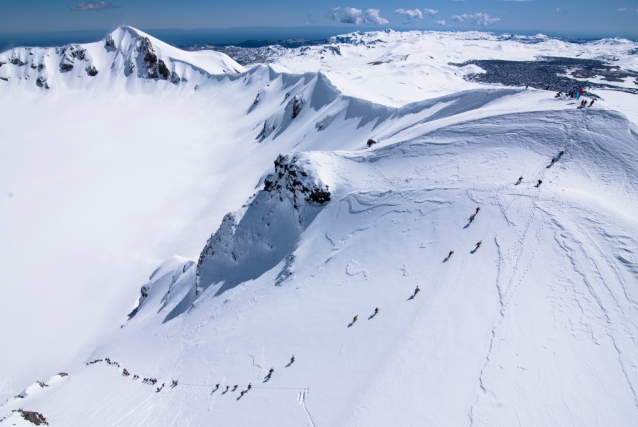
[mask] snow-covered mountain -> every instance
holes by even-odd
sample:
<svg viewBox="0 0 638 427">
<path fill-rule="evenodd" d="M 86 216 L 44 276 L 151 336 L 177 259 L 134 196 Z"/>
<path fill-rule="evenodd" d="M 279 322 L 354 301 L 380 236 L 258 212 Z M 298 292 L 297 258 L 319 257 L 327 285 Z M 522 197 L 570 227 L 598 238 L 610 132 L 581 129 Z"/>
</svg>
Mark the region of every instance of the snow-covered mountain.
<svg viewBox="0 0 638 427">
<path fill-rule="evenodd" d="M 211 51 L 187 53 L 162 42 L 139 30 L 129 27 L 121 27 L 108 35 L 105 40 L 95 43 L 72 45 L 56 48 L 15 48 L 0 54 L 0 78 L 6 82 L 18 82 L 21 90 L 34 85 L 44 89 L 61 86 L 65 88 L 94 88 L 99 85 L 108 87 L 120 75 L 128 76 L 133 75 L 146 82 L 150 80 L 164 80 L 176 85 L 192 80 L 199 81 L 203 78 L 215 74 L 244 72 L 244 68 L 225 55 Z M 139 80 L 129 79 L 128 84 L 136 84 Z"/>
<path fill-rule="evenodd" d="M 317 67 L 296 59 L 246 70 L 222 53 L 179 51 L 131 28 L 121 28 L 100 43 L 57 49 L 15 49 L 0 55 L 8 81 L 0 82 L 3 147 L 0 175 L 7 196 L 0 199 L 1 342 L 0 389 L 6 401 L 0 408 L 0 424 L 28 425 L 42 415 L 51 426 L 193 425 L 334 426 L 432 425 L 437 426 L 633 425 L 638 416 L 638 257 L 638 179 L 638 133 L 634 94 L 602 89 L 590 108 L 550 91 L 489 85 L 461 78 L 470 72 L 448 64 L 429 74 L 416 72 L 439 50 L 461 62 L 473 59 L 534 59 L 533 46 L 552 56 L 564 56 L 563 41 L 442 32 L 436 49 L 423 33 L 371 33 L 332 40 L 339 52 Z M 386 101 L 389 87 L 432 87 L 415 103 L 407 90 Z M 408 50 L 413 59 L 371 65 L 389 51 Z M 572 45 L 593 59 L 601 44 Z M 626 70 L 633 59 L 619 50 L 617 55 Z M 34 83 L 45 69 L 49 90 Z M 30 50 L 37 59 L 35 68 L 26 65 Z M 479 53 L 491 47 L 498 55 Z M 58 67 L 71 60 L 72 70 Z M 91 63 L 99 73 L 88 76 Z"/>
</svg>

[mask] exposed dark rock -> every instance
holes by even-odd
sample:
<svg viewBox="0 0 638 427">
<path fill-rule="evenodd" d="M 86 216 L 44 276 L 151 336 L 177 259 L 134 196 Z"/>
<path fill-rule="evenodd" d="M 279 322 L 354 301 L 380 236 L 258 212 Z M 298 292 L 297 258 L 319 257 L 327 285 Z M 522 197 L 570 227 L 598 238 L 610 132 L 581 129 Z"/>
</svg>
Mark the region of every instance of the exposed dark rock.
<svg viewBox="0 0 638 427">
<path fill-rule="evenodd" d="M 373 140 L 372 138 L 367 141 L 367 147 L 369 148 L 373 145 L 378 143 L 378 141 L 374 139 Z"/>
<path fill-rule="evenodd" d="M 158 71 L 164 80 L 168 79 L 170 72 L 163 60 L 159 60 L 158 63 Z"/>
<path fill-rule="evenodd" d="M 170 77 L 170 79 L 171 83 L 176 84 L 178 84 L 181 80 L 179 75 L 174 71 L 172 71 Z"/>
<path fill-rule="evenodd" d="M 115 44 L 114 40 L 111 35 L 108 35 L 105 41 L 105 48 L 110 48 L 114 49 L 115 48 Z"/>
<path fill-rule="evenodd" d="M 47 83 L 45 78 L 43 77 L 38 77 L 36 80 L 36 85 L 39 87 L 44 87 L 46 84 Z"/>
<path fill-rule="evenodd" d="M 95 66 L 91 64 L 86 69 L 87 74 L 92 77 L 97 75 L 98 73 L 98 71 L 95 67 Z"/>
<path fill-rule="evenodd" d="M 158 77 L 158 58 L 155 52 L 152 43 L 146 36 L 140 40 L 139 52 L 143 55 L 144 61 L 144 65 L 147 71 L 147 76 L 154 79 Z"/>
<path fill-rule="evenodd" d="M 269 192 L 277 192 L 284 189 L 288 191 L 292 194 L 295 208 L 300 207 L 300 196 L 307 202 L 322 204 L 330 201 L 330 193 L 327 184 L 324 189 L 311 180 L 306 179 L 309 174 L 298 165 L 296 156 L 285 156 L 280 154 L 275 161 L 275 173 L 267 176 L 264 181 L 264 191 Z"/>
<path fill-rule="evenodd" d="M 16 65 L 21 66 L 19 67 L 26 65 L 26 63 L 22 61 L 22 60 L 17 57 L 13 57 L 9 60 L 12 64 Z"/>
<path fill-rule="evenodd" d="M 0 77 L 0 80 L 7 81 L 9 81 L 9 78 L 7 77 Z"/>
<path fill-rule="evenodd" d="M 292 117 L 293 119 L 297 117 L 300 113 L 305 103 L 305 101 L 300 97 L 296 95 L 291 102 L 293 103 L 292 110 Z"/>
<path fill-rule="evenodd" d="M 145 284 L 147 285 L 142 286 L 140 290 L 141 296 L 141 298 L 145 298 L 148 297 L 148 292 L 150 288 L 150 284 Z"/>
<path fill-rule="evenodd" d="M 19 412 L 25 420 L 30 422 L 36 425 L 49 425 L 44 416 L 38 412 L 28 411 L 21 409 L 13 410 L 13 412 Z"/>
<path fill-rule="evenodd" d="M 77 51 L 77 59 L 81 60 L 85 60 L 86 58 L 86 49 L 85 49 L 82 48 Z"/>
<path fill-rule="evenodd" d="M 78 55 L 78 49 L 75 45 L 71 45 L 61 49 L 62 59 L 60 65 L 60 70 L 63 72 L 67 72 L 72 70 L 74 66 L 74 62 Z"/>
</svg>

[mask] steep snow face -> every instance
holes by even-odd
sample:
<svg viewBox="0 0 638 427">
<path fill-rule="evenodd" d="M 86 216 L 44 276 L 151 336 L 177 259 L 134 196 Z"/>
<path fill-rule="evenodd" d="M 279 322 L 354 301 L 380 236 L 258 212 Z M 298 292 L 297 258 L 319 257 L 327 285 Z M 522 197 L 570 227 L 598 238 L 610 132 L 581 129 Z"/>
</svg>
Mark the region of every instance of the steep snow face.
<svg viewBox="0 0 638 427">
<path fill-rule="evenodd" d="M 51 425 L 204 425 L 279 426 L 316 425 L 361 426 L 412 425 L 454 426 L 567 425 L 631 425 L 638 416 L 637 378 L 638 224 L 638 129 L 603 99 L 588 109 L 546 91 L 480 87 L 394 108 L 342 94 L 324 73 L 289 74 L 261 65 L 244 73 L 200 74 L 200 79 L 175 85 L 161 76 L 160 58 L 171 72 L 164 46 L 155 42 L 135 57 L 135 74 L 115 78 L 113 86 L 60 90 L 7 84 L 0 102 L 4 150 L 0 162 L 0 179 L 11 196 L 0 199 L 0 268 L 6 281 L 0 288 L 1 341 L 0 390 L 8 400 L 0 409 L 4 423 L 25 423 L 17 409 L 42 414 Z M 77 72 L 78 48 L 67 55 Z M 122 41 L 115 36 L 104 44 L 112 50 Z"/>
<path fill-rule="evenodd" d="M 96 86 L 113 85 L 115 80 L 127 81 L 118 77 L 136 76 L 141 79 L 163 80 L 176 85 L 192 81 L 196 82 L 213 74 L 229 73 L 234 74 L 246 71 L 243 67 L 224 54 L 210 51 L 202 52 L 185 52 L 164 43 L 139 30 L 129 27 L 120 27 L 100 42 L 68 46 L 57 48 L 15 48 L 0 54 L 0 78 L 3 84 L 17 85 L 21 87 L 46 89 L 75 88 L 92 88 Z"/>
</svg>

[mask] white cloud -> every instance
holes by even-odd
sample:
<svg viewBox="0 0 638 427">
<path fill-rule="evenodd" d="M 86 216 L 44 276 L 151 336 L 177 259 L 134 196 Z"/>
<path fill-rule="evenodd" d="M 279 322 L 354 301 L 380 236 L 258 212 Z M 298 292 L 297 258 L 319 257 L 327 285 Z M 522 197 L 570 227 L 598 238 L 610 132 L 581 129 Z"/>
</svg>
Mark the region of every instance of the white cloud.
<svg viewBox="0 0 638 427">
<path fill-rule="evenodd" d="M 355 8 L 346 7 L 343 11 L 341 16 L 339 20 L 343 23 L 349 23 L 353 24 L 358 25 L 364 21 L 361 17 L 363 11 Z"/>
<path fill-rule="evenodd" d="M 384 25 L 390 22 L 386 19 L 379 16 L 380 10 L 376 9 L 369 9 L 364 12 L 358 8 L 345 7 L 342 12 L 340 6 L 329 10 L 324 16 L 325 17 L 334 21 L 358 25 L 365 23 L 379 25 Z"/>
<path fill-rule="evenodd" d="M 424 9 L 425 14 L 429 16 L 432 16 L 439 12 L 437 11 L 439 10 L 430 9 L 426 9 L 428 8 Z"/>
<path fill-rule="evenodd" d="M 436 20 L 438 21 L 433 21 L 433 23 L 441 26 L 449 26 L 451 25 L 447 24 L 445 20 Z"/>
<path fill-rule="evenodd" d="M 619 8 L 618 11 L 625 12 L 629 11 L 628 10 L 628 8 L 624 7 L 623 8 Z"/>
<path fill-rule="evenodd" d="M 473 25 L 486 26 L 491 26 L 500 21 L 500 18 L 492 18 L 489 14 L 481 13 L 474 13 L 476 14 L 471 14 L 455 15 L 451 17 L 452 20 L 459 23 L 464 22 L 467 20 Z"/>
<path fill-rule="evenodd" d="M 408 23 L 412 22 L 416 20 L 422 20 L 423 18 L 423 13 L 418 9 L 411 10 L 407 10 L 400 8 L 402 9 L 395 10 L 394 13 L 395 14 L 404 16 L 405 20 L 404 23 Z"/>
<path fill-rule="evenodd" d="M 380 10 L 376 9 L 370 9 L 366 10 L 365 15 L 364 22 L 369 23 L 371 23 L 377 25 L 385 25 L 390 23 L 387 19 L 380 17 L 379 12 L 380 14 Z"/>
<path fill-rule="evenodd" d="M 98 11 L 117 8 L 118 7 L 109 2 L 105 2 L 103 1 L 99 2 L 91 1 L 85 1 L 87 2 L 82 2 L 74 6 L 69 10 L 74 11 Z"/>
</svg>

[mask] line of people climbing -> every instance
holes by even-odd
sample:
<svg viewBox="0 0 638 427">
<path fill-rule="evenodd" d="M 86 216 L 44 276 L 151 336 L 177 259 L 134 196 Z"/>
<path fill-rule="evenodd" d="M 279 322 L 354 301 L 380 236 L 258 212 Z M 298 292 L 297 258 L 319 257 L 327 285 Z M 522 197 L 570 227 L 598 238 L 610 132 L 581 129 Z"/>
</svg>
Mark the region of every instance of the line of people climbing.
<svg viewBox="0 0 638 427">
<path fill-rule="evenodd" d="M 111 361 L 109 357 L 104 359 L 96 359 L 85 364 L 87 366 L 105 361 L 110 365 L 116 365 L 119 369 L 121 365 L 117 362 Z M 157 378 L 144 377 L 142 381 L 143 384 L 148 384 L 154 386 L 159 382 Z M 264 378 L 264 383 L 269 381 L 274 373 L 274 368 L 271 368 L 268 373 Z M 242 390 L 241 393 L 240 398 L 244 396 L 249 391 L 252 389 L 252 383 L 249 383 L 246 390 Z M 226 386 L 226 390 L 221 394 L 225 394 L 230 391 L 234 392 L 238 389 L 239 385 L 235 385 L 231 391 L 230 386 Z M 170 388 L 176 388 L 179 384 L 179 380 L 171 380 Z M 160 386 L 157 387 L 155 392 L 158 393 L 162 391 L 166 384 L 164 381 Z M 132 374 L 124 367 L 122 371 L 122 376 L 129 376 Z M 294 354 L 286 367 L 291 366 L 296 360 Z M 216 392 L 220 388 L 220 384 L 216 384 L 216 387 L 213 389 L 211 394 Z M 140 378 L 140 375 L 134 374 L 132 379 L 136 380 Z M 375 313 L 378 313 L 378 308 Z"/>
</svg>

